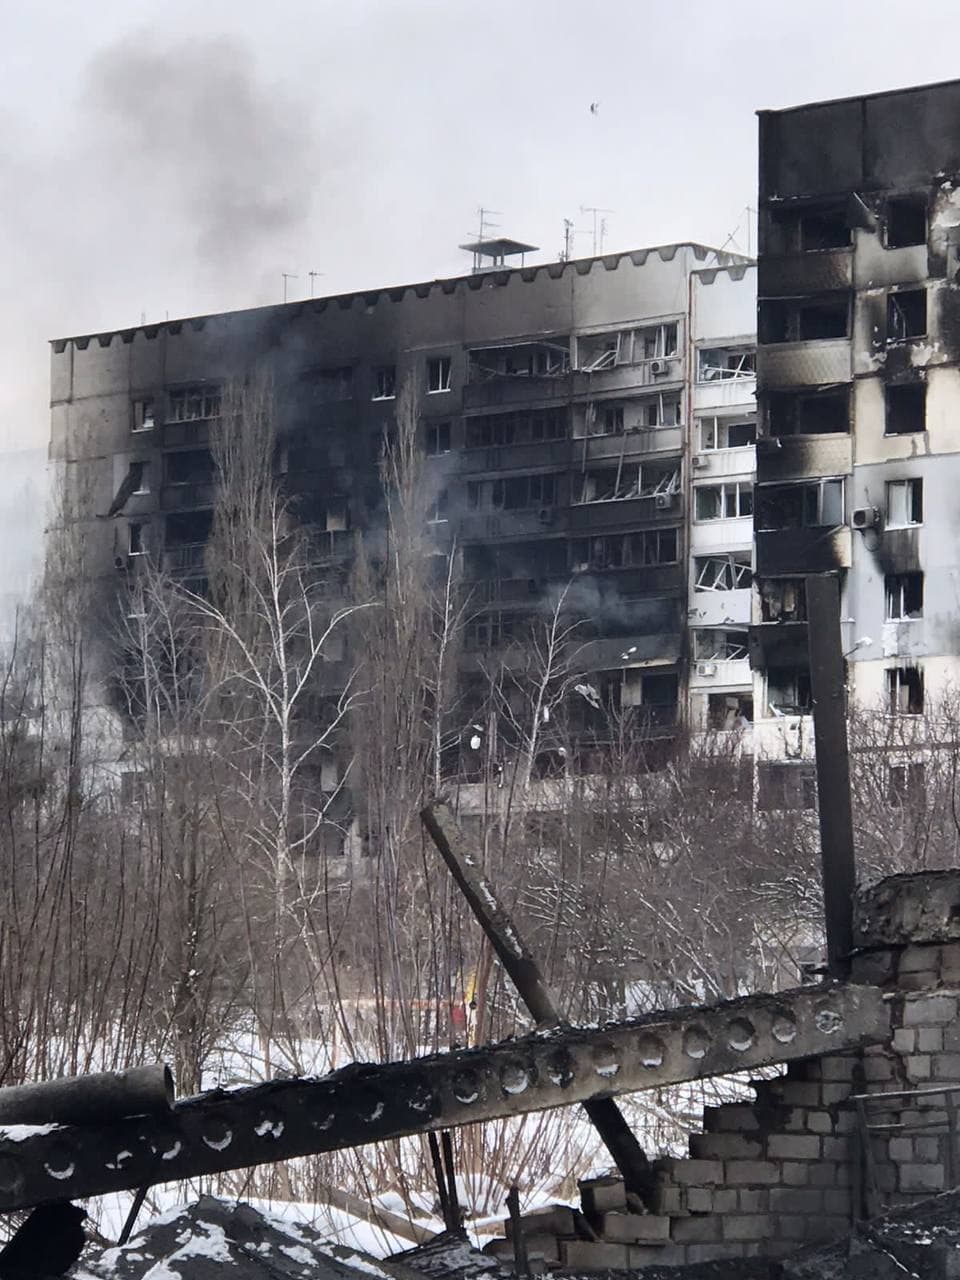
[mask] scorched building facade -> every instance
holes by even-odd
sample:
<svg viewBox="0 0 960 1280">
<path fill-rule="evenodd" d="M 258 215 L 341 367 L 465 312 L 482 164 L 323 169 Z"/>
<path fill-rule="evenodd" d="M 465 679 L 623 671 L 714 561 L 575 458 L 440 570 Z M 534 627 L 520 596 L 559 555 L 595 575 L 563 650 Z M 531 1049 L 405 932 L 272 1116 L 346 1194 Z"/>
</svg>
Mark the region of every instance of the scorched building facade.
<svg viewBox="0 0 960 1280">
<path fill-rule="evenodd" d="M 563 767 L 593 768 L 587 742 L 603 747 L 596 713 L 628 714 L 645 735 L 673 733 L 694 697 L 694 723 L 729 728 L 750 719 L 750 677 L 745 657 L 751 542 L 754 270 L 749 260 L 690 243 L 601 258 L 475 273 L 464 277 L 59 340 L 52 345 L 52 453 L 84 542 L 91 594 L 107 614 L 121 610 L 126 581 L 143 556 L 175 575 L 200 576 L 211 523 L 215 480 L 208 441 L 225 386 L 256 368 L 269 370 L 276 396 L 284 484 L 331 553 L 349 559 L 359 537 L 383 519 L 378 457 L 403 384 L 414 386 L 431 495 L 430 524 L 456 546 L 467 601 L 460 666 L 467 686 L 487 653 L 502 653 L 564 591 L 580 621 L 576 661 L 583 667 L 582 752 Z M 690 457 L 710 459 L 695 471 Z"/>
</svg>

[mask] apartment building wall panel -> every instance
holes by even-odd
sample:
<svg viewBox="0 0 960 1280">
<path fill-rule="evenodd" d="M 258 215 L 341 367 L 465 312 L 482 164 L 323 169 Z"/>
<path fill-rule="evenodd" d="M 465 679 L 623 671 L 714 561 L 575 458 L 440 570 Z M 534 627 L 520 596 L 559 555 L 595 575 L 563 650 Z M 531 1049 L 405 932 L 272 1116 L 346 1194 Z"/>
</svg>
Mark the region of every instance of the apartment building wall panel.
<svg viewBox="0 0 960 1280">
<path fill-rule="evenodd" d="M 828 339 L 830 340 L 785 343 L 761 347 L 758 353 L 757 383 L 760 390 L 798 387 L 814 387 L 849 381 L 852 376 L 852 347 L 849 339 Z"/>
<path fill-rule="evenodd" d="M 823 436 L 787 437 L 777 439 L 763 438 L 757 442 L 757 470 L 759 479 L 763 482 L 794 480 L 806 477 L 823 477 L 844 475 L 851 472 L 853 463 L 853 444 L 850 435 L 837 433 Z"/>
<path fill-rule="evenodd" d="M 758 267 L 758 294 L 763 298 L 804 295 L 847 290 L 853 282 L 854 257 L 851 249 L 837 249 L 813 253 L 793 254 L 761 260 Z"/>
<path fill-rule="evenodd" d="M 833 571 L 849 567 L 851 560 L 850 529 L 845 527 L 833 528 L 816 528 L 764 531 L 757 531 L 756 540 L 757 573 L 763 577 L 787 573 L 816 573 Z"/>
</svg>

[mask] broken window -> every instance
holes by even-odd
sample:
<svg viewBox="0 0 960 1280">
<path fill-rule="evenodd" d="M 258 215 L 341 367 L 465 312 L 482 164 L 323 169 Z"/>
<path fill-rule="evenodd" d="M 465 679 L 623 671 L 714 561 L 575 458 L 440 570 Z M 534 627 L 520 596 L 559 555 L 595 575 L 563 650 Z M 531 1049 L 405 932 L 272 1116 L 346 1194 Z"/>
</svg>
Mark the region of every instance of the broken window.
<svg viewBox="0 0 960 1280">
<path fill-rule="evenodd" d="M 486 615 L 480 615 L 473 618 L 464 626 L 464 645 L 467 650 L 476 651 L 490 650 L 508 642 L 516 635 L 518 627 L 516 616 L 507 614 L 494 613 Z"/>
<path fill-rule="evenodd" d="M 801 300 L 789 299 L 761 300 L 759 322 L 761 341 L 767 344 L 845 338 L 849 336 L 849 300 L 846 294 L 816 299 Z"/>
<path fill-rule="evenodd" d="M 774 437 L 848 432 L 850 428 L 849 415 L 849 393 L 847 388 L 833 389 L 815 392 L 786 392 L 774 393 L 769 396 L 769 433 Z"/>
<path fill-rule="evenodd" d="M 921 810 L 926 807 L 926 790 L 925 767 L 923 762 L 910 762 L 888 766 L 888 800 L 891 805 L 902 808 L 907 806 Z"/>
<path fill-rule="evenodd" d="M 150 467 L 147 461 L 138 461 L 131 464 L 130 472 L 133 479 L 133 487 L 131 491 L 131 496 L 150 494 Z"/>
<path fill-rule="evenodd" d="M 569 433 L 569 411 L 562 408 L 524 410 L 512 413 L 473 417 L 466 420 L 465 439 L 467 448 L 493 447 L 526 442 L 539 442 L 566 438 Z"/>
<path fill-rule="evenodd" d="M 717 662 L 743 659 L 748 656 L 746 629 L 737 630 L 705 629 L 694 629 L 694 657 L 696 661 Z"/>
<path fill-rule="evenodd" d="M 748 728 L 753 720 L 753 700 L 750 695 L 734 693 L 714 693 L 708 695 L 707 706 L 707 724 L 710 729 L 724 731 Z"/>
<path fill-rule="evenodd" d="M 910 572 L 899 574 L 887 574 L 885 578 L 886 616 L 887 620 L 908 620 L 921 618 L 923 610 L 923 598 L 924 576 L 922 572 Z"/>
<path fill-rule="evenodd" d="M 588 372 L 594 372 L 622 365 L 628 365 L 678 355 L 678 324 L 666 323 L 643 328 L 619 330 L 600 334 L 582 335 L 577 341 L 579 369 Z"/>
<path fill-rule="evenodd" d="M 700 349 L 697 354 L 697 382 L 705 382 L 754 377 L 756 372 L 756 349 L 752 346 L 734 346 L 712 349 Z"/>
<path fill-rule="evenodd" d="M 218 417 L 221 409 L 221 396 L 219 388 L 212 386 L 193 386 L 170 392 L 169 400 L 169 421 L 176 422 L 193 421 Z"/>
<path fill-rule="evenodd" d="M 757 504 L 757 528 L 761 531 L 776 531 L 799 528 L 832 527 L 842 524 L 844 517 L 844 479 L 825 479 L 821 481 L 777 486 L 762 486 L 758 489 Z"/>
<path fill-rule="evenodd" d="M 925 196 L 905 196 L 888 199 L 886 209 L 886 230 L 885 243 L 887 248 L 894 248 L 923 245 L 927 242 L 927 202 Z"/>
<path fill-rule="evenodd" d="M 443 423 L 429 424 L 426 429 L 426 453 L 430 456 L 441 456 L 449 453 L 451 448 L 451 425 L 448 421 Z"/>
<path fill-rule="evenodd" d="M 919 433 L 926 430 L 925 410 L 926 400 L 926 385 L 922 382 L 887 385 L 885 389 L 885 431 L 886 435 Z"/>
<path fill-rule="evenodd" d="M 427 389 L 430 394 L 449 391 L 451 386 L 451 372 L 452 364 L 451 357 L 444 356 L 429 359 L 427 363 Z"/>
<path fill-rule="evenodd" d="M 695 591 L 725 591 L 749 588 L 752 582 L 751 552 L 746 551 L 703 557 L 697 557 L 694 562 Z"/>
<path fill-rule="evenodd" d="M 582 479 L 580 502 L 586 503 L 679 493 L 680 483 L 679 467 L 675 464 L 622 464 L 614 467 L 595 468 L 586 472 Z"/>
<path fill-rule="evenodd" d="M 799 667 L 769 667 L 767 671 L 767 702 L 770 715 L 777 717 L 785 715 L 801 715 L 809 713 L 812 707 L 811 686 L 809 668 Z"/>
<path fill-rule="evenodd" d="M 371 399 L 378 400 L 385 400 L 394 399 L 396 395 L 396 366 L 391 364 L 376 367 L 374 371 L 374 393 Z"/>
<path fill-rule="evenodd" d="M 839 205 L 804 211 L 798 216 L 799 242 L 800 251 L 805 252 L 841 248 L 849 246 L 851 242 L 851 234 L 845 206 Z"/>
<path fill-rule="evenodd" d="M 756 437 L 756 426 L 754 422 L 722 417 L 711 416 L 700 419 L 700 448 L 704 451 L 743 447 L 754 444 Z"/>
<path fill-rule="evenodd" d="M 748 482 L 728 482 L 720 485 L 704 485 L 695 487 L 695 518 L 702 521 L 750 516 L 753 512 L 753 486 Z"/>
<path fill-rule="evenodd" d="M 441 490 L 429 505 L 427 520 L 431 524 L 439 524 L 448 522 L 449 516 L 449 496 L 446 490 Z"/>
<path fill-rule="evenodd" d="M 888 528 L 905 527 L 923 524 L 923 478 L 910 478 L 896 481 L 888 481 L 886 485 L 886 523 Z"/>
<path fill-rule="evenodd" d="M 566 373 L 569 368 L 569 348 L 566 341 L 529 341 L 500 346 L 470 350 L 468 357 L 468 381 L 475 382 L 497 378 L 532 377 L 555 377 Z"/>
<path fill-rule="evenodd" d="M 198 483 L 208 483 L 213 479 L 214 469 L 212 456 L 208 449 L 171 452 L 164 455 L 165 482 L 170 485 L 184 485 Z"/>
<path fill-rule="evenodd" d="M 679 425 L 682 421 L 681 410 L 681 397 L 678 391 L 633 399 L 624 404 L 588 404 L 585 417 L 585 435 L 592 436 L 616 434 L 654 427 Z"/>
<path fill-rule="evenodd" d="M 886 671 L 888 698 L 888 708 L 891 715 L 919 715 L 923 713 L 924 703 L 924 684 L 922 671 L 918 667 L 907 666 L 891 668 Z"/>
<path fill-rule="evenodd" d="M 146 553 L 146 522 L 131 521 L 128 526 L 128 555 L 142 555 Z"/>
<path fill-rule="evenodd" d="M 574 572 L 587 570 L 646 566 L 676 563 L 678 558 L 678 531 L 675 527 L 627 534 L 600 535 L 592 538 L 575 540 L 571 545 L 571 561 Z"/>
<path fill-rule="evenodd" d="M 761 761 L 757 767 L 758 792 L 757 799 L 758 808 L 763 811 L 812 810 L 816 808 L 816 780 L 815 767 L 807 763 L 789 763 Z"/>
<path fill-rule="evenodd" d="M 902 290 L 888 294 L 887 303 L 887 341 L 892 342 L 905 340 L 925 335 L 927 331 L 927 296 L 925 288 L 914 290 Z"/>
<path fill-rule="evenodd" d="M 153 398 L 134 399 L 132 406 L 133 414 L 133 420 L 132 431 L 137 432 L 144 432 L 152 430 L 155 425 L 155 403 Z"/>
<path fill-rule="evenodd" d="M 760 581 L 759 588 L 762 622 L 806 622 L 805 583 L 802 578 L 768 578 Z"/>
<path fill-rule="evenodd" d="M 603 430 L 605 434 L 615 434 L 622 433 L 624 429 L 624 410 L 622 404 L 613 406 L 606 406 L 602 408 Z"/>
</svg>

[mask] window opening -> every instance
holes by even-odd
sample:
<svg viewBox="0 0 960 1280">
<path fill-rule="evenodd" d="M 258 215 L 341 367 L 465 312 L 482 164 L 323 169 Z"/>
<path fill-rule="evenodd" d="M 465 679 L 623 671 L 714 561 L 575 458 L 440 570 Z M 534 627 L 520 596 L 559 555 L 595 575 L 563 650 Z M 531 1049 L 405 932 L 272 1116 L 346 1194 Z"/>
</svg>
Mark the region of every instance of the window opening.
<svg viewBox="0 0 960 1280">
<path fill-rule="evenodd" d="M 754 377 L 756 372 L 756 351 L 753 346 L 705 349 L 698 350 L 698 367 L 697 378 L 698 382 L 720 381 Z"/>
<path fill-rule="evenodd" d="M 155 404 L 152 398 L 133 400 L 133 424 L 132 431 L 137 432 L 145 432 L 153 430 L 155 425 Z"/>
<path fill-rule="evenodd" d="M 845 338 L 849 336 L 849 301 L 846 295 L 800 302 L 793 300 L 762 300 L 760 306 L 760 326 L 761 340 L 768 344 Z"/>
<path fill-rule="evenodd" d="M 775 717 L 808 714 L 812 707 L 812 701 L 809 669 L 805 667 L 795 667 L 783 668 L 769 667 L 767 673 L 767 702 L 770 714 Z"/>
<path fill-rule="evenodd" d="M 888 802 L 895 807 L 903 807 L 908 806 L 923 810 L 926 806 L 926 790 L 925 767 L 923 762 L 911 762 L 888 766 Z"/>
<path fill-rule="evenodd" d="M 452 363 L 451 358 L 445 356 L 428 360 L 428 393 L 432 394 L 449 391 L 451 386 L 451 371 Z"/>
<path fill-rule="evenodd" d="M 886 485 L 886 523 L 888 528 L 907 527 L 923 524 L 923 478 L 909 478 L 904 480 L 888 481 Z"/>
<path fill-rule="evenodd" d="M 887 670 L 888 710 L 894 715 L 922 715 L 924 704 L 924 688 L 923 673 L 918 667 L 893 667 Z"/>
<path fill-rule="evenodd" d="M 898 291 L 887 295 L 887 342 L 901 341 L 926 335 L 927 329 L 927 295 L 925 289 Z"/>
<path fill-rule="evenodd" d="M 695 572 L 695 591 L 725 591 L 750 588 L 753 578 L 750 552 L 741 552 L 715 556 L 697 557 L 694 562 Z"/>
<path fill-rule="evenodd" d="M 781 579 L 772 578 L 762 580 L 759 585 L 762 622 L 806 622 L 805 584 L 803 580 L 790 578 Z"/>
<path fill-rule="evenodd" d="M 811 810 L 816 808 L 816 780 L 815 769 L 808 764 L 760 762 L 758 766 L 758 808 L 763 811 L 790 810 Z"/>
<path fill-rule="evenodd" d="M 695 487 L 695 519 L 702 521 L 750 516 L 753 512 L 753 488 L 749 482 L 730 482 L 720 485 L 705 485 Z"/>
<path fill-rule="evenodd" d="M 592 538 L 575 540 L 571 545 L 573 571 L 579 570 L 650 566 L 676 563 L 678 559 L 678 530 L 674 527 L 626 534 L 600 535 Z"/>
<path fill-rule="evenodd" d="M 128 554 L 132 556 L 135 555 L 142 555 L 146 553 L 146 545 L 145 530 L 146 526 L 144 522 L 131 522 L 128 526 Z"/>
<path fill-rule="evenodd" d="M 886 616 L 887 620 L 912 620 L 922 617 L 923 607 L 923 580 L 924 576 L 922 572 L 885 575 Z"/>
<path fill-rule="evenodd" d="M 712 416 L 700 419 L 700 446 L 703 451 L 711 451 L 748 446 L 755 443 L 756 435 L 756 427 L 755 422 Z"/>
<path fill-rule="evenodd" d="M 748 728 L 753 720 L 753 700 L 750 695 L 731 693 L 714 693 L 708 695 L 708 708 L 707 715 L 708 727 L 713 730 L 726 731 Z"/>
<path fill-rule="evenodd" d="M 747 630 L 697 629 L 694 632 L 694 658 L 698 661 L 724 661 L 739 660 L 748 657 Z"/>
<path fill-rule="evenodd" d="M 396 366 L 391 364 L 377 367 L 374 372 L 374 400 L 385 400 L 394 399 L 396 395 Z"/>
<path fill-rule="evenodd" d="M 169 400 L 169 420 L 175 422 L 193 421 L 219 417 L 221 410 L 221 394 L 218 387 L 193 386 L 170 392 Z"/>
<path fill-rule="evenodd" d="M 763 531 L 777 531 L 799 528 L 832 527 L 843 524 L 844 502 L 844 483 L 842 479 L 827 479 L 817 482 L 779 486 L 764 486 L 759 489 L 757 502 L 758 530 Z"/>
<path fill-rule="evenodd" d="M 844 208 L 838 207 L 832 209 L 812 210 L 799 214 L 799 238 L 801 251 L 806 252 L 847 247 L 851 242 L 851 233 Z"/>
<path fill-rule="evenodd" d="M 441 456 L 449 453 L 451 449 L 451 426 L 449 422 L 428 425 L 426 431 L 426 451 L 429 456 Z"/>
<path fill-rule="evenodd" d="M 906 383 L 889 385 L 885 389 L 885 407 L 886 413 L 885 430 L 886 434 L 909 434 L 923 432 L 926 428 L 925 416 L 926 388 L 925 383 Z"/>
<path fill-rule="evenodd" d="M 886 217 L 886 248 L 896 248 L 923 245 L 927 242 L 927 206 L 925 196 L 905 196 L 892 198 L 887 202 Z"/>
<path fill-rule="evenodd" d="M 778 437 L 813 434 L 844 433 L 849 432 L 849 394 L 847 390 L 831 390 L 821 392 L 799 393 L 774 393 L 769 400 L 769 426 L 771 436 Z"/>
</svg>

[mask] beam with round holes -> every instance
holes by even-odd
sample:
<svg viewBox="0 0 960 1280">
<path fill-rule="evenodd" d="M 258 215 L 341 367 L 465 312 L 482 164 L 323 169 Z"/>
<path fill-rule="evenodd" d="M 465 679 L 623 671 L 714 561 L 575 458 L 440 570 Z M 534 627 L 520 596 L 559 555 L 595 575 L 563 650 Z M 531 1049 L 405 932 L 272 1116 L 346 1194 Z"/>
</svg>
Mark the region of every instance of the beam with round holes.
<svg viewBox="0 0 960 1280">
<path fill-rule="evenodd" d="M 877 988 L 842 984 L 828 984 L 659 1014 L 595 1029 L 563 1029 L 485 1047 L 390 1064 L 354 1066 L 320 1079 L 277 1081 L 237 1091 L 211 1093 L 176 1104 L 167 1115 L 123 1118 L 91 1125 L 0 1128 L 0 1211 L 166 1182 L 543 1109 L 879 1043 L 890 1036 L 890 1012 Z"/>
</svg>

